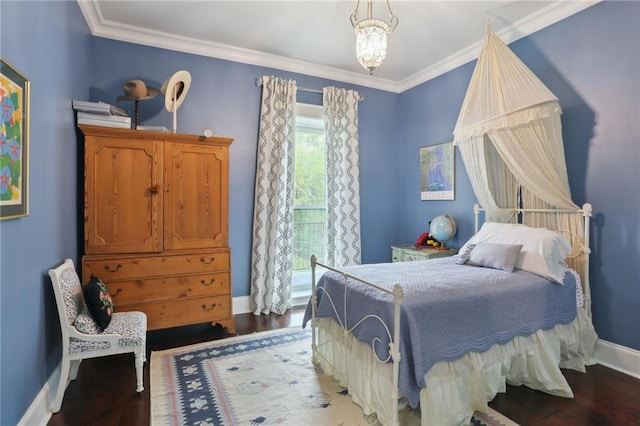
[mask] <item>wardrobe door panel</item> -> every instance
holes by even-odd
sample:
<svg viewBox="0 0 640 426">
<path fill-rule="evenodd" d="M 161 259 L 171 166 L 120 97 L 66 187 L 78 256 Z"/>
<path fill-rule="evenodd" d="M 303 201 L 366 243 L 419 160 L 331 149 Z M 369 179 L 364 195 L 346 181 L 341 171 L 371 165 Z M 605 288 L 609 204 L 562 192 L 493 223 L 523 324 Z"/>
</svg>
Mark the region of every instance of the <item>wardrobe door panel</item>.
<svg viewBox="0 0 640 426">
<path fill-rule="evenodd" d="M 228 245 L 228 197 L 227 193 L 228 183 L 228 151 L 226 147 L 178 143 L 166 143 L 164 149 L 165 182 L 164 239 L 165 250 L 195 249 L 199 248 L 224 247 Z"/>
<path fill-rule="evenodd" d="M 85 254 L 156 252 L 162 251 L 161 231 L 162 221 L 162 167 L 158 162 L 162 160 L 160 143 L 153 141 L 137 141 L 128 139 L 108 138 L 88 136 L 85 142 Z"/>
</svg>

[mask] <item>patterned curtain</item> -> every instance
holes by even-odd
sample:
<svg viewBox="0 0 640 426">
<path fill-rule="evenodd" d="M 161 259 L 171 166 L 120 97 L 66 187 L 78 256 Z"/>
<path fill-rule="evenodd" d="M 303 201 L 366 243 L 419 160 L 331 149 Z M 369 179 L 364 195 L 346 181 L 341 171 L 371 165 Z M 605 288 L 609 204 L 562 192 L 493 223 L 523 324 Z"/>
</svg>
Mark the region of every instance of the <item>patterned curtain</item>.
<svg viewBox="0 0 640 426">
<path fill-rule="evenodd" d="M 326 163 L 327 167 L 327 262 L 331 266 L 338 267 L 361 264 L 360 217 L 359 175 L 358 130 L 358 104 L 360 97 L 359 93 L 355 91 L 326 86 L 323 90 L 323 103 L 327 152 Z"/>
<path fill-rule="evenodd" d="M 250 301 L 252 312 L 256 315 L 271 313 L 283 314 L 291 305 L 293 226 L 295 123 L 296 82 L 265 75 L 262 79 L 262 98 L 259 129 L 253 231 L 251 283 Z"/>
</svg>

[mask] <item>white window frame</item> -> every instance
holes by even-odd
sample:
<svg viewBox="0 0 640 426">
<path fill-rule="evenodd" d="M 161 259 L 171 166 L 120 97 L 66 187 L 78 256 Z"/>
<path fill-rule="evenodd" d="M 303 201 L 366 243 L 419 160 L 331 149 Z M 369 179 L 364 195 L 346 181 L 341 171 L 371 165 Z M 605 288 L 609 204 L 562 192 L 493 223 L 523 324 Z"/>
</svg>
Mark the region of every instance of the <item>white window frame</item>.
<svg viewBox="0 0 640 426">
<path fill-rule="evenodd" d="M 324 125 L 323 109 L 321 105 L 316 105 L 297 102 L 296 105 L 296 131 L 303 131 L 316 132 L 320 129 L 323 134 L 325 130 Z M 311 294 L 311 287 L 309 282 L 308 292 L 302 290 L 294 284 L 292 302 L 292 306 L 306 304 Z"/>
</svg>

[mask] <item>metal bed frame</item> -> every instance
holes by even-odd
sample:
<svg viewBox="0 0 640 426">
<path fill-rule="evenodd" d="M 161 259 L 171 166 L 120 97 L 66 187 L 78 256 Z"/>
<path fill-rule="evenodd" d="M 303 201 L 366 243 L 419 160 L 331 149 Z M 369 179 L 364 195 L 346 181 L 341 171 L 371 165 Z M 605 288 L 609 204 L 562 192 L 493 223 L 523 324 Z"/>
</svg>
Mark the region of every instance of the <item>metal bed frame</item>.
<svg viewBox="0 0 640 426">
<path fill-rule="evenodd" d="M 319 366 L 319 359 L 317 333 L 318 322 L 317 313 L 317 290 L 324 290 L 324 288 L 316 286 L 316 267 L 319 266 L 328 270 L 341 274 L 346 284 L 348 279 L 353 279 L 392 296 L 394 305 L 393 326 L 393 332 L 390 331 L 388 326 L 379 316 L 372 314 L 367 314 L 351 327 L 347 329 L 347 285 L 344 286 L 343 323 L 336 307 L 329 293 L 325 292 L 323 296 L 328 298 L 345 336 L 367 319 L 372 318 L 381 322 L 389 339 L 389 356 L 385 359 L 381 359 L 375 350 L 375 345 L 379 343 L 380 339 L 376 337 L 371 343 L 375 357 L 381 363 L 387 363 L 391 360 L 393 364 L 393 371 L 391 396 L 392 402 L 392 411 L 391 426 L 399 426 L 399 401 L 400 397 L 399 384 L 399 365 L 401 361 L 400 349 L 400 323 L 401 307 L 403 296 L 403 289 L 401 283 L 396 283 L 391 290 L 381 287 L 374 283 L 345 272 L 338 269 L 318 262 L 316 256 L 312 255 L 310 259 L 312 274 L 312 294 L 311 298 L 312 316 L 311 324 L 312 332 L 312 349 L 314 365 Z M 516 214 L 527 213 L 579 213 L 584 217 L 584 227 L 583 246 L 579 249 L 589 255 L 589 229 L 592 207 L 590 203 L 585 203 L 581 209 L 512 209 Z M 475 234 L 479 229 L 479 215 L 482 210 L 478 204 L 474 204 Z M 587 280 L 589 271 L 587 260 L 584 279 Z"/>
</svg>

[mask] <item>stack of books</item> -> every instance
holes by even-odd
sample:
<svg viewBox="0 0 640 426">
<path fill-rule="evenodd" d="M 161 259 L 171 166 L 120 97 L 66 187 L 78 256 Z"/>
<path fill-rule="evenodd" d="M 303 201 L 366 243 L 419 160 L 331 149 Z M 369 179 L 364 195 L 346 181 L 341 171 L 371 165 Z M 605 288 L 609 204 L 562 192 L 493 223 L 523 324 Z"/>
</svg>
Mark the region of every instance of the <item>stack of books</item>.
<svg viewBox="0 0 640 426">
<path fill-rule="evenodd" d="M 93 102 L 72 100 L 73 108 L 77 113 L 77 123 L 87 125 L 111 127 L 124 128 L 131 129 L 131 118 L 126 110 L 103 102 Z"/>
<path fill-rule="evenodd" d="M 170 131 L 165 126 L 145 125 L 139 125 L 135 128 L 138 130 L 154 131 L 159 132 L 167 133 Z"/>
</svg>

